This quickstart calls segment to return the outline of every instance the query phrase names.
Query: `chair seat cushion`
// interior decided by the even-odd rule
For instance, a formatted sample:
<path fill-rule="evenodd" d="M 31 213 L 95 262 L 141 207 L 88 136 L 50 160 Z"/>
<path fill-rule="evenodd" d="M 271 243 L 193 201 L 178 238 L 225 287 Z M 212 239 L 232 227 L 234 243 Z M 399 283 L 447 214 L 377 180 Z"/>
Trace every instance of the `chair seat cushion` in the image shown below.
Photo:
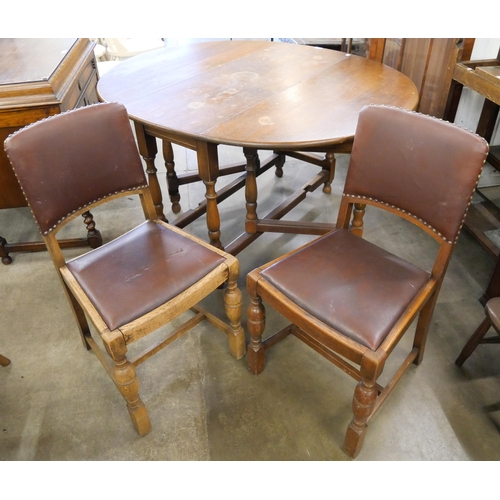
<path fill-rule="evenodd" d="M 140 317 L 173 298 L 194 284 L 225 260 L 220 255 L 186 237 L 171 230 L 167 227 L 152 221 L 148 221 L 124 235 L 67 263 L 67 266 L 111 331 Z"/>
<path fill-rule="evenodd" d="M 261 272 L 262 276 L 283 294 L 309 313 L 340 333 L 361 344 L 374 350 L 378 348 L 407 306 L 430 278 L 430 273 L 343 229 L 332 231 L 312 244 L 296 252 Z"/>

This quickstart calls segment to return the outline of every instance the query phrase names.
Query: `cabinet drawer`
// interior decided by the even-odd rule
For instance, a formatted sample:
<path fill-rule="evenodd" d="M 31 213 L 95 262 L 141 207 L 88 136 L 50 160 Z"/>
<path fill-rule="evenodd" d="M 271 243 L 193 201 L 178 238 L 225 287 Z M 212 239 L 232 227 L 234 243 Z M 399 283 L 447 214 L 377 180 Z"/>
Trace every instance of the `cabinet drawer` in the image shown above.
<path fill-rule="evenodd" d="M 97 83 L 97 73 L 93 64 L 93 59 L 90 59 L 72 85 L 64 98 L 62 105 L 62 111 L 73 109 L 89 104 L 92 102 L 98 102 L 97 95 L 95 92 L 95 100 L 86 98 L 87 94 L 92 94 L 92 86 L 95 90 Z"/>
<path fill-rule="evenodd" d="M 75 82 L 71 87 L 64 98 L 61 107 L 61 111 L 64 111 L 74 109 L 81 95 L 81 90 L 79 87 L 78 82 Z"/>
<path fill-rule="evenodd" d="M 88 83 L 86 88 L 83 89 L 80 95 L 79 99 L 74 107 L 80 107 L 99 102 L 96 89 L 97 83 L 97 73 L 94 72 L 91 77 Z"/>
<path fill-rule="evenodd" d="M 79 77 L 78 78 L 78 86 L 81 91 L 83 91 L 86 87 L 90 78 L 92 77 L 92 75 L 95 71 L 93 60 L 93 59 L 88 62 L 88 63 L 83 69 Z"/>

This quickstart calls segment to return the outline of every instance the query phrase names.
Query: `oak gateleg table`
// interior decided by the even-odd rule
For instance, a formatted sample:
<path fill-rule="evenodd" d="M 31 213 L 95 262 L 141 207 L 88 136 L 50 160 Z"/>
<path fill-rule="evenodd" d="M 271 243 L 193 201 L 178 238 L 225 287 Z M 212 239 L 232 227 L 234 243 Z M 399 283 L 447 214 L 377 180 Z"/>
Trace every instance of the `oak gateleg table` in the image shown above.
<path fill-rule="evenodd" d="M 218 203 L 244 186 L 247 212 L 244 233 L 224 248 L 235 255 L 265 231 L 310 234 L 323 234 L 335 226 L 330 225 L 279 220 L 309 193 L 322 184 L 328 194 L 335 170 L 335 153 L 350 153 L 359 112 L 367 104 L 382 104 L 414 110 L 418 103 L 418 91 L 411 80 L 398 71 L 369 59 L 332 50 L 275 42 L 237 41 L 214 41 L 156 50 L 125 60 L 101 77 L 97 88 L 100 99 L 105 102 L 116 101 L 124 104 L 135 126 L 140 154 L 144 159 L 157 213 L 164 220 L 163 201 L 154 163 L 157 152 L 156 137 L 162 140 L 169 195 L 174 213 L 180 213 L 179 185 L 202 180 L 206 190 L 205 199 L 197 208 L 187 211 L 170 222 L 182 228 L 205 213 L 209 239 L 213 245 L 222 249 Z M 279 177 L 287 155 L 315 163 L 321 169 L 315 177 L 273 211 L 261 218 L 257 215 L 257 176 L 274 166 Z M 172 150 L 172 143 L 196 150 L 199 173 L 177 175 Z M 238 165 L 219 166 L 217 147 L 222 144 L 242 147 L 246 162 Z M 244 171 L 241 176 L 217 193 L 216 184 L 218 176 Z M 363 207 L 359 205 L 353 222 L 361 232 Z M 268 150 L 274 153 L 264 162 L 260 162 L 257 150 Z"/>

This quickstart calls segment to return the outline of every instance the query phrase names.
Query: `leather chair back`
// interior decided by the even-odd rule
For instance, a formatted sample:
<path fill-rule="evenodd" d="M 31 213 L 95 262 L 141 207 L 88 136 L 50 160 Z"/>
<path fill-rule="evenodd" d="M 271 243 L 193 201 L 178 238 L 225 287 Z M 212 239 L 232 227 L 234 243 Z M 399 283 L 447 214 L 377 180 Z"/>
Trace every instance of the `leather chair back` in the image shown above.
<path fill-rule="evenodd" d="M 450 242 L 454 242 L 461 228 L 466 210 L 471 200 L 471 195 L 479 179 L 476 170 L 469 167 L 486 159 L 484 139 L 449 123 L 424 115 L 409 112 L 403 109 L 379 106 L 364 107 L 360 114 L 344 191 L 344 195 L 371 198 L 404 211 L 437 232 Z"/>
<path fill-rule="evenodd" d="M 22 184 L 25 195 L 30 201 L 30 207 L 42 233 L 47 234 L 74 211 L 75 207 L 82 208 L 98 200 L 119 192 L 147 185 L 144 172 L 125 107 L 117 102 L 105 105 L 99 104 L 83 107 L 79 113 L 63 113 L 25 127 L 7 138 L 5 145 L 7 155 L 14 153 L 16 157 L 16 165 L 15 172 Z M 52 127 L 51 146 L 47 148 L 47 130 Z M 37 167 L 48 162 L 53 166 L 50 171 Z M 99 165 L 98 169 L 88 169 L 88 163 Z M 19 133 L 29 129 L 29 133 Z M 88 144 L 94 144 L 90 150 Z M 115 160 L 120 157 L 120 164 Z"/>

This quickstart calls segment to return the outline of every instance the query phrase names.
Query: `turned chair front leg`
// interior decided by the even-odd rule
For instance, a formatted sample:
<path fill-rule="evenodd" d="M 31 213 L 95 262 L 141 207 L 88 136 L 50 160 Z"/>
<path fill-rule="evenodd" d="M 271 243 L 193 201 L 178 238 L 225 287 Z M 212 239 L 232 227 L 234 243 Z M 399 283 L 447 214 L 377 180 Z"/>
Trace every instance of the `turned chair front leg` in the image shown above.
<path fill-rule="evenodd" d="M 265 328 L 265 309 L 259 296 L 252 296 L 250 305 L 249 305 L 247 313 L 247 323 L 250 336 L 250 342 L 248 346 L 247 356 L 248 358 L 248 368 L 250 372 L 256 375 L 262 372 L 264 368 L 264 359 L 265 349 L 262 343 L 262 338 L 261 338 Z"/>
<path fill-rule="evenodd" d="M 242 294 L 237 285 L 237 277 L 231 276 L 228 280 L 224 298 L 225 311 L 230 323 L 229 342 L 230 351 L 235 359 L 240 359 L 245 355 L 246 351 L 245 335 L 241 324 L 242 306 Z"/>

